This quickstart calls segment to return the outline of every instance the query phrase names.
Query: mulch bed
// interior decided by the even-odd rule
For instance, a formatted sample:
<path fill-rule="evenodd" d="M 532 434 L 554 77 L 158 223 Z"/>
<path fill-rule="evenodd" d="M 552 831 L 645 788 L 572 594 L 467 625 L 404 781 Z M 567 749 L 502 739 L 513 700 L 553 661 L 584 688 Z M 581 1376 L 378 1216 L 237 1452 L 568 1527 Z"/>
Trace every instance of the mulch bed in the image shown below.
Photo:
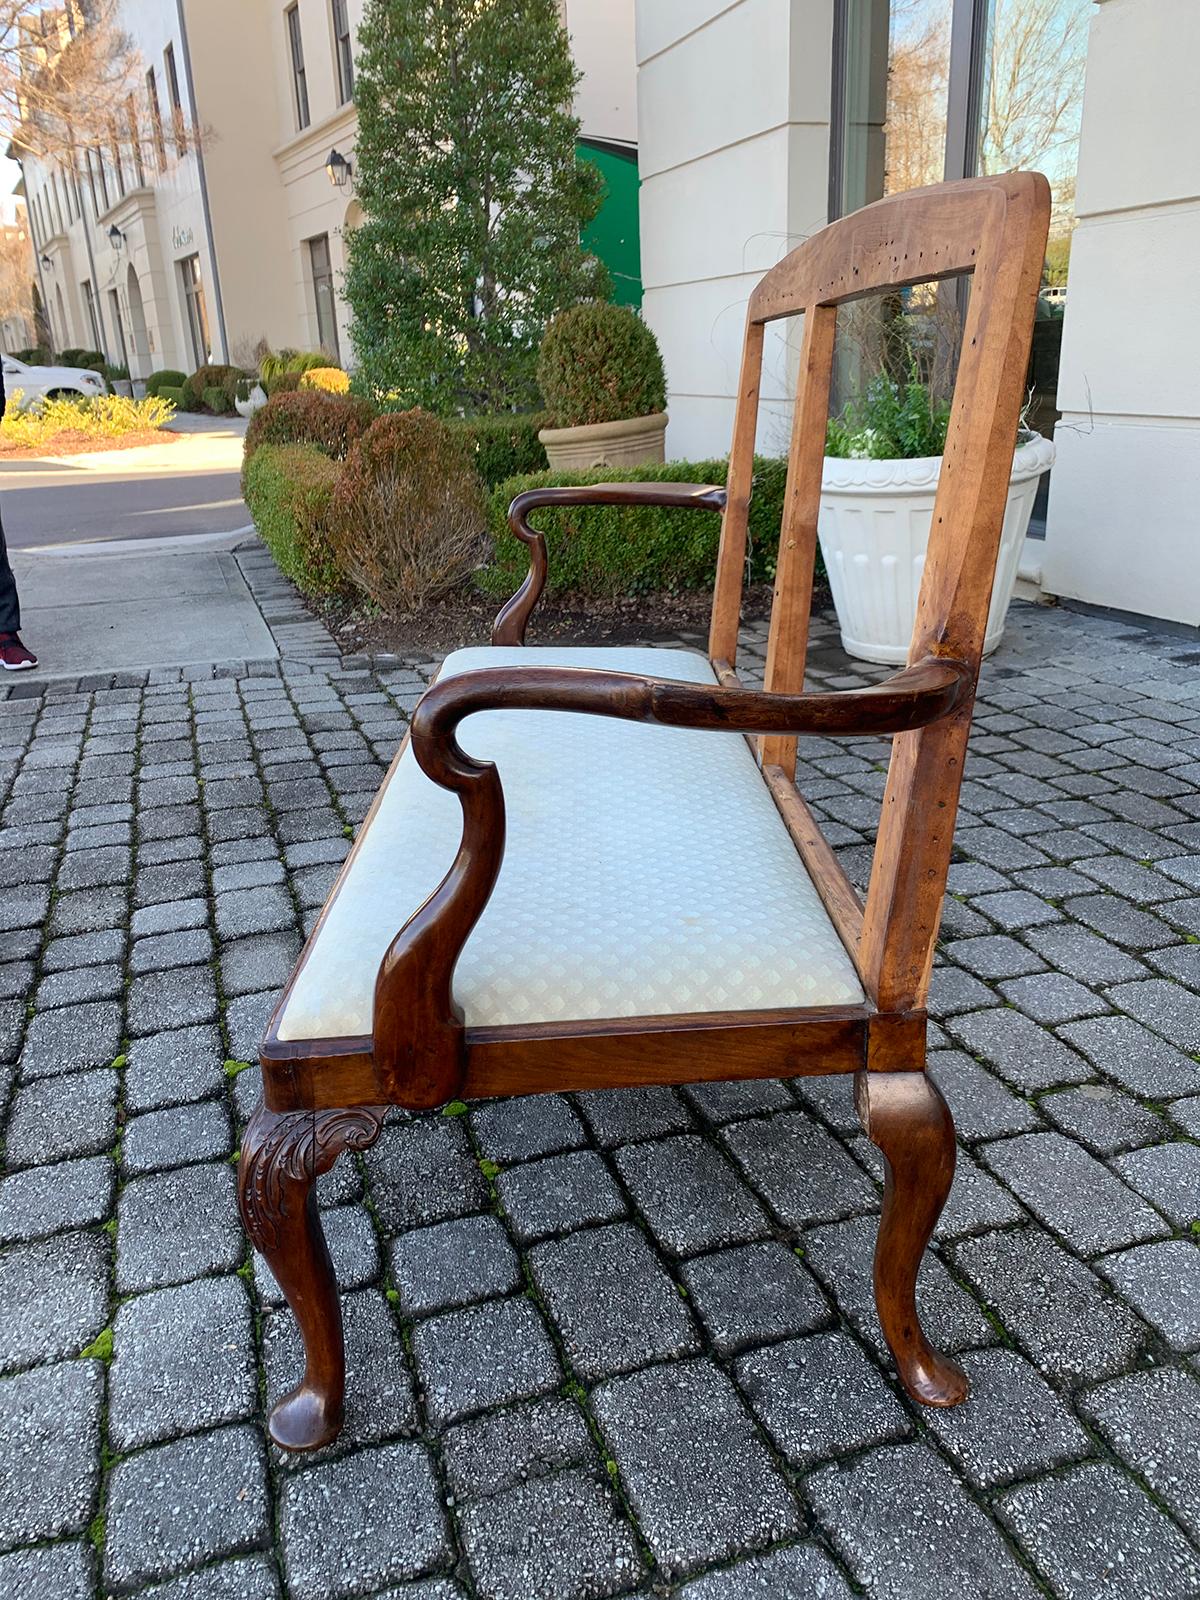
<path fill-rule="evenodd" d="M 0 460 L 39 460 L 135 448 L 151 445 L 167 445 L 177 442 L 183 435 L 174 432 L 159 430 L 147 430 L 106 439 L 74 431 L 65 431 L 34 447 L 13 445 L 0 438 Z"/>
<path fill-rule="evenodd" d="M 711 590 L 615 597 L 606 599 L 568 595 L 539 603 L 529 627 L 529 643 L 627 644 L 676 640 L 681 633 L 697 633 L 706 639 L 712 602 Z M 410 657 L 437 656 L 459 647 L 486 643 L 500 602 L 475 596 L 456 596 L 431 604 L 416 614 L 370 617 L 331 601 L 321 608 L 323 620 L 345 654 L 392 653 Z M 770 614 L 771 585 L 761 584 L 748 587 L 742 613 L 746 620 L 764 619 Z"/>

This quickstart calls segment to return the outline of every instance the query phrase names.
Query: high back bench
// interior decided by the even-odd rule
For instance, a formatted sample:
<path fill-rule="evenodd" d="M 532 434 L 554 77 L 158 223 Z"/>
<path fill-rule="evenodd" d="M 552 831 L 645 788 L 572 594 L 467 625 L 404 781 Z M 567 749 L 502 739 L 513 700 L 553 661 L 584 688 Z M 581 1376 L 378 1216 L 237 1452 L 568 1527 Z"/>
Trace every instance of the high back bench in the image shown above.
<path fill-rule="evenodd" d="M 873 1278 L 879 1318 L 903 1385 L 917 1402 L 949 1407 L 966 1397 L 965 1374 L 924 1337 L 915 1303 L 916 1270 L 952 1183 L 956 1146 L 950 1110 L 926 1073 L 926 1002 L 1047 235 L 1050 191 L 1041 175 L 1023 173 L 954 183 L 885 199 L 829 226 L 773 266 L 750 295 L 727 485 L 628 484 L 532 489 L 513 501 L 509 524 L 530 551 L 530 574 L 496 619 L 491 646 L 455 651 L 427 692 L 272 1017 L 261 1052 L 265 1091 L 241 1145 L 241 1216 L 297 1317 L 307 1359 L 302 1382 L 271 1411 L 270 1436 L 288 1450 L 314 1449 L 334 1437 L 343 1420 L 344 1358 L 338 1294 L 312 1191 L 340 1152 L 370 1146 L 390 1104 L 421 1110 L 461 1097 L 853 1072 L 857 1112 L 887 1167 Z M 877 687 L 837 693 L 802 692 L 837 306 L 869 294 L 964 273 L 974 276 L 909 664 Z M 598 503 L 720 509 L 723 513 L 708 657 L 678 649 L 530 647 L 522 641 L 548 572 L 545 540 L 528 519 L 538 507 Z M 763 691 L 743 688 L 735 670 L 764 335 L 768 322 L 802 313 L 805 319 Z M 797 736 L 894 735 L 869 888 L 862 904 L 794 783 Z"/>

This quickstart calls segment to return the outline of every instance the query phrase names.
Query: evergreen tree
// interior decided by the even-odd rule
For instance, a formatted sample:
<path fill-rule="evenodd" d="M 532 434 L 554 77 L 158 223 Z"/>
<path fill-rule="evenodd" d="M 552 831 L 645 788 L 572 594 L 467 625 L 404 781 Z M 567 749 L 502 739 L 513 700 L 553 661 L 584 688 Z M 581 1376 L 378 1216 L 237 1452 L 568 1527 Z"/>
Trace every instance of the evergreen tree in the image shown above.
<path fill-rule="evenodd" d="M 360 35 L 355 90 L 359 119 L 354 182 L 366 218 L 349 238 L 345 291 L 354 314 L 353 337 L 362 376 L 373 389 L 442 414 L 531 407 L 537 403 L 535 369 L 538 344 L 551 316 L 564 307 L 608 291 L 603 267 L 580 246 L 580 230 L 597 212 L 604 185 L 595 167 L 576 161 L 572 96 L 578 77 L 555 0 L 368 0 Z"/>

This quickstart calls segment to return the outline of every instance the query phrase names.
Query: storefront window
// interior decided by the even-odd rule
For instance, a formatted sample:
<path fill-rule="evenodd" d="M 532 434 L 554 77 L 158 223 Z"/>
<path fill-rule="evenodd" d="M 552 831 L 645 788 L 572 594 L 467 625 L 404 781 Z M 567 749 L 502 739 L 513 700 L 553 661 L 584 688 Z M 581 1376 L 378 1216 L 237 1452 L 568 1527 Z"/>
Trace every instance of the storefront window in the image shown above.
<path fill-rule="evenodd" d="M 328 234 L 309 239 L 308 246 L 312 287 L 314 296 L 319 342 L 322 349 L 336 361 L 340 361 L 336 313 L 336 300 Z"/>
<path fill-rule="evenodd" d="M 181 280 L 186 320 L 193 359 L 197 368 L 209 361 L 211 349 L 208 320 L 198 253 L 182 259 L 178 264 Z"/>

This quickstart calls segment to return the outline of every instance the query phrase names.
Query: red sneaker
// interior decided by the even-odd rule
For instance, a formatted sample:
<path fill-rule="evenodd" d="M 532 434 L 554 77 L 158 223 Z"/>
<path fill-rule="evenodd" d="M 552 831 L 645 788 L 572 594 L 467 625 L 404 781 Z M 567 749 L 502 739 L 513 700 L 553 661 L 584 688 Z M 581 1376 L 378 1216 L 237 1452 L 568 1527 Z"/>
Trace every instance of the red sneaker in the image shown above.
<path fill-rule="evenodd" d="M 25 647 L 16 633 L 0 633 L 0 667 L 7 671 L 16 671 L 32 669 L 39 665 L 36 656 Z"/>

